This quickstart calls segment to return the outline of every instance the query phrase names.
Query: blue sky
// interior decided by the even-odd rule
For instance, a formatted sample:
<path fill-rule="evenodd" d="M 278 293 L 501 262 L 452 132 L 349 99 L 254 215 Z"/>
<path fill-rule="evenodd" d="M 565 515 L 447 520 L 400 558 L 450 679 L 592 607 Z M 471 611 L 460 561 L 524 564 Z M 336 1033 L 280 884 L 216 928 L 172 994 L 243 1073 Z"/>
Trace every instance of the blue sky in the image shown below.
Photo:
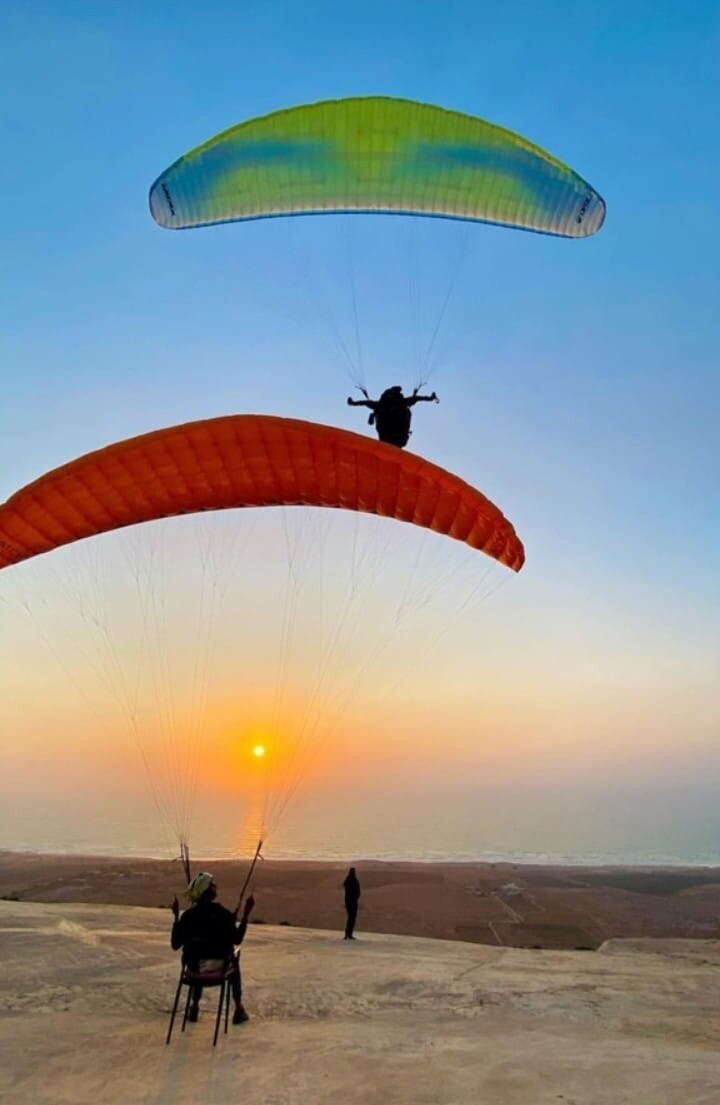
<path fill-rule="evenodd" d="M 495 617 L 515 627 L 503 661 L 519 697 L 552 690 L 568 722 L 598 714 L 593 739 L 599 758 L 609 733 L 643 748 L 632 770 L 641 778 L 672 748 L 667 771 L 675 771 L 687 741 L 689 780 L 720 779 L 717 758 L 720 638 L 718 446 L 720 298 L 717 118 L 720 114 L 720 14 L 716 4 L 638 3 L 363 3 L 39 3 L 4 3 L 0 17 L 3 169 L 0 178 L 0 499 L 53 465 L 116 439 L 177 422 L 235 411 L 276 412 L 363 430 L 364 419 L 344 406 L 351 386 L 328 319 L 336 318 L 350 344 L 355 339 L 347 272 L 355 280 L 364 363 L 371 388 L 414 382 L 412 350 L 426 342 L 461 255 L 462 263 L 438 341 L 439 361 L 431 382 L 443 402 L 416 415 L 413 447 L 483 488 L 513 520 L 527 547 L 528 565 L 516 586 L 504 588 Z M 266 222 L 176 234 L 160 230 L 149 217 L 146 193 L 157 174 L 184 151 L 239 120 L 295 103 L 368 93 L 411 97 L 476 114 L 523 134 L 572 165 L 608 202 L 607 224 L 595 238 L 576 242 L 476 226 L 402 220 L 333 218 Z M 610 698 L 620 703 L 620 721 L 606 714 Z M 550 735 L 553 719 L 539 715 L 541 729 Z"/>

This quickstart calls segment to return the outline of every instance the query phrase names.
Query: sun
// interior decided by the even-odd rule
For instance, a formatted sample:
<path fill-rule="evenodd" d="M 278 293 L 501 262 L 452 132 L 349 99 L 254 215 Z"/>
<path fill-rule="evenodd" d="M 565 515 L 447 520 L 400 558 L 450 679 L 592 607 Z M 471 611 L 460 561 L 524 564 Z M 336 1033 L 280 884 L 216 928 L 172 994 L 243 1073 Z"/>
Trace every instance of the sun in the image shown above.
<path fill-rule="evenodd" d="M 257 758 L 263 758 L 265 755 L 265 749 L 264 745 L 260 744 L 256 744 L 253 748 L 253 755 Z"/>

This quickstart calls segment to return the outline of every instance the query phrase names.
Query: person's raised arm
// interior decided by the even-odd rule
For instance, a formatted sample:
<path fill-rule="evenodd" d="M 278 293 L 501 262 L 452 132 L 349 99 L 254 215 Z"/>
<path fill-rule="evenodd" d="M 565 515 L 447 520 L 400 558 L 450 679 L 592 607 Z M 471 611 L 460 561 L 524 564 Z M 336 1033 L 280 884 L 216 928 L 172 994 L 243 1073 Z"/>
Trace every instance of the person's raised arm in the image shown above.
<path fill-rule="evenodd" d="M 416 405 L 414 404 L 419 401 L 438 402 L 439 404 L 439 399 L 434 391 L 429 395 L 419 395 L 416 389 L 407 401 L 409 406 Z"/>
<path fill-rule="evenodd" d="M 255 900 L 252 893 L 245 902 L 242 915 L 240 920 L 236 925 L 234 942 L 236 945 L 242 943 L 245 936 L 250 915 L 255 905 Z"/>
<path fill-rule="evenodd" d="M 182 947 L 183 943 L 182 927 L 180 921 L 180 910 L 177 896 L 175 896 L 172 903 L 171 908 L 174 917 L 171 933 L 171 945 L 174 950 L 178 950 Z"/>

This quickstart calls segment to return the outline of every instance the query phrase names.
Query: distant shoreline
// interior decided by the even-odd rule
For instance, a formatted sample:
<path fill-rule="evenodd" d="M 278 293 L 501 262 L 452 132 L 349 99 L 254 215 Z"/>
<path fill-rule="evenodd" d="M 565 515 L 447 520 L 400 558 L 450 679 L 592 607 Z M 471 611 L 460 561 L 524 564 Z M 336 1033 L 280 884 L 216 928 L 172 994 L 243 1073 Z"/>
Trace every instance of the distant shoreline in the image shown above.
<path fill-rule="evenodd" d="M 596 870 L 602 868 L 621 870 L 630 869 L 659 869 L 694 871 L 700 869 L 720 872 L 720 862 L 655 859 L 624 861 L 596 858 L 569 858 L 525 859 L 513 858 L 513 854 L 490 858 L 466 857 L 454 858 L 441 855 L 436 857 L 406 856 L 384 856 L 355 854 L 352 858 L 353 862 L 377 864 L 504 866 L 545 868 L 550 867 Z M 0 847 L 0 858 L 30 856 L 67 860 L 98 860 L 118 862 L 141 862 L 174 863 L 179 861 L 174 857 L 169 858 L 167 851 L 162 853 L 131 851 L 122 854 L 119 850 L 105 851 L 101 849 L 73 850 L 26 846 L 28 847 Z M 345 857 L 286 855 L 271 856 L 265 861 L 271 863 L 343 866 L 349 860 Z M 198 862 L 248 863 L 248 856 L 202 853 L 198 853 Z"/>
<path fill-rule="evenodd" d="M 506 946 L 556 948 L 595 948 L 609 938 L 646 937 L 720 939 L 720 866 L 535 864 L 507 862 L 355 860 L 362 886 L 359 929 Z M 24 901 L 108 904 L 167 908 L 175 894 L 182 897 L 185 880 L 178 860 L 0 851 L 0 899 Z M 341 881 L 349 863 L 332 860 L 264 860 L 256 866 L 252 886 L 256 899 L 255 922 L 340 930 L 344 917 Z M 192 861 L 194 870 L 210 868 L 219 884 L 221 900 L 233 909 L 249 866 L 247 860 L 210 860 L 205 858 Z"/>
<path fill-rule="evenodd" d="M 720 857 L 691 860 L 668 856 L 619 858 L 607 855 L 593 855 L 580 857 L 538 853 L 502 853 L 449 855 L 445 853 L 418 855 L 402 855 L 391 853 L 380 855 L 356 853 L 338 856 L 329 855 L 315 856 L 274 853 L 266 862 L 323 865 L 342 865 L 348 863 L 438 865 L 508 866 L 544 869 L 552 868 L 594 870 L 635 870 L 720 871 Z M 0 847 L 0 862 L 3 856 L 40 856 L 48 858 L 87 860 L 92 859 L 125 862 L 145 861 L 179 863 L 179 857 L 170 857 L 167 849 L 158 851 L 132 850 L 122 851 L 114 846 L 71 849 L 29 845 L 13 847 Z M 250 857 L 234 852 L 199 852 L 197 863 L 248 863 Z"/>

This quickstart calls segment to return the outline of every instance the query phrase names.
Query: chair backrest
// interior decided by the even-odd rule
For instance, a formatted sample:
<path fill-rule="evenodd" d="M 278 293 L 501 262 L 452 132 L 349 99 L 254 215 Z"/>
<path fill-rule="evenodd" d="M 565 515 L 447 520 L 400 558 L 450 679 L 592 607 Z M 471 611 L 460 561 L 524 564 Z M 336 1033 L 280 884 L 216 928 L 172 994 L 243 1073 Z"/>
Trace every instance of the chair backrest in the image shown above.
<path fill-rule="evenodd" d="M 203 951 L 207 951 L 207 946 L 201 941 L 195 941 L 190 951 L 186 947 L 183 959 L 183 979 L 197 983 L 211 984 L 221 981 L 227 977 L 233 965 L 233 955 L 223 958 L 216 955 L 202 955 Z"/>
<path fill-rule="evenodd" d="M 219 960 L 225 963 L 228 957 L 218 950 L 217 944 L 209 940 L 202 938 L 193 938 L 185 942 L 183 949 L 183 963 L 197 970 L 197 964 L 202 960 Z"/>
<path fill-rule="evenodd" d="M 220 984 L 227 979 L 228 973 L 227 967 L 217 971 L 194 971 L 186 966 L 182 978 L 183 984 L 187 985 L 214 986 Z"/>

